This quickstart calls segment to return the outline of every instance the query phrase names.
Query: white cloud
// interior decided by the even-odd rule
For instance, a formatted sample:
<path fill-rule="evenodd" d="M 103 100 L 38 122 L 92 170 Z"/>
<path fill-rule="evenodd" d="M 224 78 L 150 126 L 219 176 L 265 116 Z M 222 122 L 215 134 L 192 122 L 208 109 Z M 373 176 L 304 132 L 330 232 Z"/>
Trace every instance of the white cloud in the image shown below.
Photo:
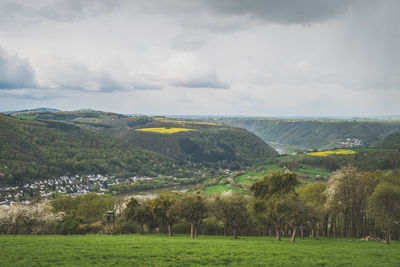
<path fill-rule="evenodd" d="M 67 90 L 80 90 L 88 92 L 109 92 L 109 93 L 117 91 L 133 89 L 134 85 L 131 81 L 122 79 L 113 75 L 113 73 L 104 69 L 90 69 L 83 64 L 79 64 L 74 62 L 62 61 L 60 60 L 58 65 L 54 64 L 49 66 L 45 74 L 47 86 L 49 88 L 60 90 L 66 89 Z"/>
<path fill-rule="evenodd" d="M 167 82 L 171 85 L 179 87 L 198 88 L 211 88 L 224 89 L 228 88 L 228 85 L 222 82 L 219 78 L 216 72 L 206 61 L 202 60 L 194 54 L 186 52 L 175 53 L 164 62 L 162 63 L 161 67 L 161 71 Z"/>

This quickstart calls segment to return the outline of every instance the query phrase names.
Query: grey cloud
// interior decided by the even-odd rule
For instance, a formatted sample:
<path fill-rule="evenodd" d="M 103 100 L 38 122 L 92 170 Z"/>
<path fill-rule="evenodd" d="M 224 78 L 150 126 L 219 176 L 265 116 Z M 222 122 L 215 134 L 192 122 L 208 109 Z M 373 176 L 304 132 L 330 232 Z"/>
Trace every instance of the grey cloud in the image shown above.
<path fill-rule="evenodd" d="M 100 92 L 112 92 L 125 90 L 133 88 L 132 87 L 132 85 L 121 82 L 114 79 L 108 75 L 107 74 L 103 74 L 103 76 L 102 76 L 96 81 L 98 85 L 99 86 L 97 91 Z"/>
<path fill-rule="evenodd" d="M 262 19 L 271 22 L 286 24 L 305 24 L 322 21 L 335 17 L 346 12 L 360 1 L 346 0 L 298 0 L 294 1 L 284 0 L 250 0 L 246 1 L 236 0 L 221 0 L 217 1 L 209 0 L 204 0 L 205 5 L 206 4 L 210 11 L 223 14 L 230 14 L 243 15 L 248 14 Z M 368 1 L 362 1 L 365 3 Z"/>
<path fill-rule="evenodd" d="M 172 83 L 173 85 L 178 87 L 195 88 L 202 88 L 223 89 L 229 89 L 229 85 L 225 83 L 221 82 L 218 76 L 212 76 L 207 79 L 195 80 L 197 79 L 190 79 L 182 81 L 177 81 Z"/>
<path fill-rule="evenodd" d="M 12 90 L 1 90 L 0 93 L 0 97 L 3 98 L 8 98 L 26 100 L 50 100 L 62 97 L 61 95 L 57 94 L 57 92 L 53 91 L 44 90 L 32 89 L 14 89 Z"/>
<path fill-rule="evenodd" d="M 399 15 L 400 9 L 400 1 L 375 1 L 369 5 L 365 5 L 361 8 L 354 10 L 347 20 L 346 27 L 343 38 L 344 42 L 343 46 L 349 56 L 347 60 L 349 64 L 344 64 L 343 69 L 339 70 L 347 78 L 343 79 L 350 82 L 347 84 L 357 90 L 400 89 L 400 49 L 399 51 L 400 43 L 400 19 Z"/>
<path fill-rule="evenodd" d="M 100 72 L 95 72 L 88 69 L 86 65 L 73 62 L 68 62 L 59 60 L 59 64 L 53 66 L 52 70 L 47 70 L 47 78 L 51 88 L 59 90 L 74 90 L 78 91 L 99 92 L 111 92 L 120 90 L 124 90 L 123 86 L 115 81 L 108 73 Z"/>
<path fill-rule="evenodd" d="M 193 31 L 189 31 L 191 32 L 185 32 L 178 35 L 172 40 L 171 45 L 174 49 L 182 50 L 184 51 L 188 51 L 196 49 L 202 46 L 206 43 L 206 40 L 207 34 L 201 33 L 193 33 Z"/>
<path fill-rule="evenodd" d="M 159 90 L 163 87 L 160 82 L 147 75 L 136 75 L 132 77 L 124 77 L 126 78 L 115 77 L 110 71 L 104 70 L 94 70 L 90 69 L 85 65 L 75 63 L 73 64 L 68 64 L 60 69 L 56 70 L 51 80 L 57 89 L 67 89 L 86 92 L 89 93 L 113 93 L 118 91 L 141 90 Z"/>
<path fill-rule="evenodd" d="M 0 89 L 5 89 L 28 88 L 35 88 L 37 85 L 35 78 L 35 72 L 31 65 L 30 65 L 28 61 L 20 58 L 16 55 L 9 55 L 4 51 L 0 47 Z"/>
<path fill-rule="evenodd" d="M 193 99 L 187 96 L 182 96 L 177 99 L 177 100 L 179 103 L 188 104 L 195 102 L 193 100 Z"/>
<path fill-rule="evenodd" d="M 193 53 L 187 52 L 174 52 L 161 66 L 161 78 L 166 84 L 178 87 L 195 88 L 205 88 L 224 89 L 228 89 L 229 85 L 221 81 L 215 68 L 206 60 Z"/>
<path fill-rule="evenodd" d="M 132 83 L 135 90 L 159 90 L 163 89 L 163 86 L 160 80 L 156 78 L 151 75 L 143 73 L 140 74 L 135 76 Z"/>
<path fill-rule="evenodd" d="M 138 82 L 134 82 L 134 89 L 137 90 L 159 90 L 163 89 L 163 87 L 159 85 L 148 84 L 146 83 Z"/>
<path fill-rule="evenodd" d="M 66 79 L 58 80 L 54 81 L 58 88 L 63 89 L 69 89 L 88 92 L 97 92 L 110 93 L 118 91 L 122 91 L 126 90 L 133 89 L 133 85 L 125 82 L 119 81 L 106 72 L 101 72 L 99 73 L 90 71 L 84 67 L 80 67 L 77 71 L 76 68 Z"/>
<path fill-rule="evenodd" d="M 0 21 L 2 25 L 8 25 L 9 27 L 22 26 L 30 25 L 39 22 L 40 18 L 35 14 L 35 9 L 32 8 L 19 3 L 15 1 L 10 1 L 1 3 L 0 4 Z"/>
<path fill-rule="evenodd" d="M 63 22 L 75 22 L 97 16 L 101 14 L 109 13 L 119 8 L 122 0 L 115 0 L 111 1 L 105 0 L 59 0 L 37 1 L 28 2 L 19 0 L 7 1 L 0 4 L 0 22 L 9 24 L 10 26 L 21 25 L 25 26 L 38 23 L 44 20 L 49 20 Z"/>
<path fill-rule="evenodd" d="M 64 89 L 64 88 L 82 91 L 92 92 L 112 92 L 133 89 L 133 85 L 130 83 L 118 80 L 108 73 L 103 71 L 101 72 L 93 72 L 84 66 L 78 65 L 74 65 L 67 70 L 63 69 L 53 80 L 53 87 L 60 89 Z M 53 90 L 47 86 L 43 86 L 39 85 L 36 79 L 35 71 L 28 61 L 20 58 L 18 55 L 10 55 L 0 48 L 0 90 L 8 90 L 8 95 L 16 97 L 34 97 L 31 99 L 38 99 L 38 97 L 27 94 L 17 94 L 16 91 L 10 89 L 41 89 L 51 91 Z M 44 99 L 46 96 L 40 96 L 40 99 Z"/>
<path fill-rule="evenodd" d="M 167 86 L 171 86 L 189 88 L 200 88 L 223 89 L 229 89 L 229 84 L 222 82 L 216 72 L 211 71 L 204 73 L 200 73 L 196 76 L 197 75 L 188 74 L 183 76 L 161 77 L 157 81 L 149 75 L 139 75 L 134 79 L 132 83 L 135 90 L 161 90 Z"/>
<path fill-rule="evenodd" d="M 253 16 L 269 22 L 285 24 L 305 24 L 323 21 L 337 16 L 346 12 L 350 9 L 359 5 L 369 4 L 370 0 L 294 0 L 249 0 L 245 1 L 241 0 L 197 0 L 187 1 L 173 0 L 169 1 L 149 0 L 135 2 L 136 8 L 139 8 L 145 12 L 153 13 L 153 12 L 182 14 L 187 13 L 201 14 L 205 12 L 211 13 L 214 15 L 239 15 L 237 16 L 248 15 Z"/>
<path fill-rule="evenodd" d="M 249 0 L 245 1 L 239 0 L 193 0 L 189 1 L 173 0 L 168 1 L 154 0 L 138 0 L 134 1 L 120 0 L 52 0 L 31 4 L 18 0 L 13 2 L 5 2 L 1 7 L 3 17 L 8 19 L 18 17 L 19 22 L 23 21 L 33 23 L 45 19 L 64 22 L 72 22 L 91 18 L 102 14 L 106 14 L 119 9 L 129 10 L 134 16 L 136 12 L 140 14 L 150 14 L 175 15 L 184 25 L 188 22 L 193 25 L 207 28 L 216 31 L 224 31 L 239 28 L 244 25 L 236 23 L 239 19 L 231 20 L 224 20 L 224 16 L 252 16 L 270 22 L 286 24 L 294 23 L 305 24 L 322 21 L 335 17 L 357 6 L 368 4 L 369 0 L 362 1 L 358 0 L 298 0 L 294 1 L 284 0 Z M 197 23 L 190 20 L 194 16 L 199 17 Z M 210 14 L 205 18 L 200 18 L 206 14 Z"/>
<path fill-rule="evenodd" d="M 115 0 L 112 1 L 102 0 L 56 0 L 50 4 L 43 7 L 38 10 L 38 14 L 44 18 L 53 20 L 58 21 L 78 21 L 82 19 L 87 19 L 103 13 L 108 13 L 119 7 L 121 0 Z"/>

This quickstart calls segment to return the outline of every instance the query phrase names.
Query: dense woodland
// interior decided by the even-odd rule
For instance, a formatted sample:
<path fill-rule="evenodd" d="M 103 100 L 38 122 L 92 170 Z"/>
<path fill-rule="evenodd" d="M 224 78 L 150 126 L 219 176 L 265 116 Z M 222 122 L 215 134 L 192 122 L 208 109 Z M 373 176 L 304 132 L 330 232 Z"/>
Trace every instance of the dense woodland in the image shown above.
<path fill-rule="evenodd" d="M 231 235 L 235 238 L 241 235 L 274 235 L 278 241 L 284 236 L 290 236 L 293 243 L 297 235 L 302 238 L 319 236 L 324 237 L 375 238 L 385 240 L 388 245 L 392 239 L 400 239 L 400 171 L 391 171 L 359 172 L 353 167 L 349 166 L 334 172 L 327 183 L 314 183 L 300 186 L 295 173 L 275 173 L 253 183 L 249 195 L 238 192 L 207 196 L 197 192 L 182 194 L 163 193 L 152 199 L 142 199 L 131 198 L 127 200 L 104 195 L 88 194 L 73 198 L 69 196 L 60 197 L 47 204 L 42 203 L 26 205 L 20 204 L 1 209 L 0 232 L 10 234 L 42 234 L 47 233 L 70 234 L 101 233 L 121 234 L 128 233 L 159 233 L 163 234 L 188 233 L 193 238 L 200 234 Z M 105 215 L 108 210 L 115 211 L 115 220 L 111 220 Z"/>
<path fill-rule="evenodd" d="M 206 164 L 214 168 L 218 167 L 234 169 L 238 169 L 244 166 L 248 166 L 260 161 L 260 159 L 278 155 L 271 147 L 249 131 L 234 127 L 217 123 L 207 123 L 190 120 L 185 120 L 169 119 L 162 117 L 130 116 L 126 116 L 119 114 L 94 111 L 84 111 L 80 112 L 38 113 L 34 119 L 49 121 L 59 121 L 66 122 L 87 129 L 104 133 L 138 147 L 165 155 L 178 161 L 188 161 Z M 158 128 L 156 127 L 174 128 L 172 127 L 188 128 L 194 131 L 173 134 L 162 134 L 139 131 L 137 129 L 150 128 Z"/>

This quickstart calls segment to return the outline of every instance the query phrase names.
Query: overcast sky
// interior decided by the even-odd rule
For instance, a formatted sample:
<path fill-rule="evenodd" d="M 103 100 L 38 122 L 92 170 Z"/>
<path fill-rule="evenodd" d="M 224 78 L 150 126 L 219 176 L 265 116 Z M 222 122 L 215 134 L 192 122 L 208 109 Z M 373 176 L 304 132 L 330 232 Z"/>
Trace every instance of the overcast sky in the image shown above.
<path fill-rule="evenodd" d="M 243 115 L 277 116 L 286 115 L 342 115 L 357 116 L 400 114 L 400 1 L 384 0 L 380 1 L 302 0 L 285 1 L 279 0 L 158 0 L 35 0 L 0 0 L 0 111 L 42 107 L 50 107 L 65 110 L 92 109 L 125 113 L 160 114 Z"/>

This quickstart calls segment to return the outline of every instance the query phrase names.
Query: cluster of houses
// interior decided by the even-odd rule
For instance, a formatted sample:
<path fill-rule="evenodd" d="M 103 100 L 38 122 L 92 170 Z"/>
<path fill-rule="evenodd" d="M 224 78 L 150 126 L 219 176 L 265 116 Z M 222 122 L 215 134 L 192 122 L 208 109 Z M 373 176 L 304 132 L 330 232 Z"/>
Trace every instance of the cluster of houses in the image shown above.
<path fill-rule="evenodd" d="M 37 198 L 42 199 L 49 199 L 61 194 L 80 195 L 90 192 L 104 193 L 109 186 L 126 182 L 136 182 L 152 180 L 150 177 L 140 177 L 136 176 L 122 179 L 98 174 L 97 175 L 91 174 L 92 175 L 82 176 L 76 175 L 71 177 L 67 176 L 63 176 L 52 179 L 46 179 L 25 184 L 21 186 L 0 186 L 0 205 L 8 205 L 18 201 L 30 203 L 30 200 Z"/>
<path fill-rule="evenodd" d="M 363 145 L 363 144 L 362 140 L 355 138 L 356 139 L 347 138 L 347 139 L 339 141 L 339 145 L 344 146 L 344 147 L 349 148 L 362 147 Z"/>

